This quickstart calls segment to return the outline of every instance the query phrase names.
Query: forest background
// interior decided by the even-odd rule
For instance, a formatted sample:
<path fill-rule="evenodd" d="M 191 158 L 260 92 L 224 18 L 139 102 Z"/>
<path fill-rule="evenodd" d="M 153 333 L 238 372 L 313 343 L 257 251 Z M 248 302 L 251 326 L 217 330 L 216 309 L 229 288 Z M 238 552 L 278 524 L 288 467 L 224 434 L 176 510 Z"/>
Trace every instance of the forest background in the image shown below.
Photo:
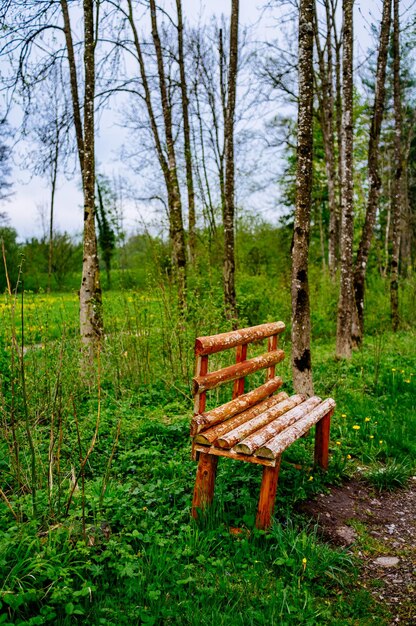
<path fill-rule="evenodd" d="M 3 575 L 0 600 L 0 624 L 86 623 L 347 624 L 389 620 L 385 607 L 376 605 L 370 592 L 357 585 L 356 554 L 341 552 L 323 543 L 297 512 L 299 502 L 354 474 L 379 489 L 405 485 L 414 470 L 415 435 L 414 332 L 416 197 L 415 77 L 414 72 L 415 19 L 411 4 L 386 0 L 363 18 L 374 43 L 358 60 L 353 30 L 364 11 L 353 14 L 353 1 L 269 3 L 258 12 L 276 35 L 259 42 L 239 20 L 239 0 L 232 0 L 226 15 L 190 24 L 180 1 L 166 3 L 125 1 L 44 2 L 6 1 L 0 13 L 4 119 L 1 124 L 0 191 L 5 202 L 0 231 L 2 242 L 1 421 L 0 565 Z M 338 406 L 332 430 L 330 471 L 325 476 L 309 467 L 311 441 L 301 440 L 286 457 L 275 527 L 267 536 L 253 529 L 258 474 L 251 468 L 223 469 L 217 507 L 197 525 L 189 520 L 189 501 L 194 469 L 187 445 L 195 337 L 279 319 L 288 324 L 283 346 L 289 355 L 282 369 L 286 389 L 334 396 Z M 43 234 L 20 241 L 6 214 L 13 211 L 12 161 L 49 182 L 49 199 L 39 211 Z M 100 170 L 107 157 L 97 149 L 96 138 L 107 110 L 116 111 L 128 137 L 118 157 L 134 175 L 127 180 Z M 64 176 L 78 181 L 83 201 L 83 237 L 56 229 L 57 187 Z M 132 206 L 144 206 L 153 216 L 131 232 L 125 225 Z M 363 534 L 356 550 L 376 551 Z M 244 528 L 243 534 L 229 534 L 229 525 Z"/>

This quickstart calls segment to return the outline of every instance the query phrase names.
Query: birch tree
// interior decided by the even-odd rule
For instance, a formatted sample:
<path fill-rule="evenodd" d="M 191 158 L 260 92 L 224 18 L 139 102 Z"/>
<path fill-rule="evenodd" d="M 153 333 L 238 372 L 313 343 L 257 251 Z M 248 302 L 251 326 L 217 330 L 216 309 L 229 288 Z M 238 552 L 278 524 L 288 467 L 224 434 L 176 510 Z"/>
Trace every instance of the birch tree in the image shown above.
<path fill-rule="evenodd" d="M 399 298 L 398 289 L 399 267 L 400 239 L 400 232 L 402 205 L 402 178 L 403 174 L 402 151 L 402 116 L 401 97 L 400 74 L 400 33 L 399 10 L 399 0 L 393 0 L 393 88 L 394 110 L 394 174 L 392 188 L 391 210 L 392 216 L 392 246 L 390 266 L 390 295 L 392 327 L 395 332 L 398 328 L 399 324 Z"/>
<path fill-rule="evenodd" d="M 292 256 L 292 285 L 291 289 L 292 305 L 292 361 L 293 381 L 295 392 L 313 395 L 313 389 L 311 365 L 310 336 L 311 332 L 308 272 L 308 262 L 310 223 L 312 179 L 313 137 L 313 38 L 314 0 L 301 0 L 299 14 L 299 75 L 297 161 L 297 187 Z"/>
<path fill-rule="evenodd" d="M 338 264 L 339 228 L 340 217 L 339 212 L 339 202 L 336 194 L 337 184 L 337 170 L 336 165 L 335 142 L 334 114 L 335 108 L 333 47 L 333 32 L 336 28 L 335 7 L 329 0 L 325 0 L 324 4 L 325 14 L 325 27 L 326 31 L 323 48 L 320 39 L 318 19 L 316 8 L 316 3 L 314 3 L 314 33 L 318 64 L 316 74 L 319 79 L 319 83 L 316 90 L 319 107 L 317 113 L 321 127 L 325 154 L 325 161 L 328 191 L 329 225 L 328 250 L 328 263 L 330 274 L 334 279 Z M 335 42 L 337 40 L 335 31 Z"/>
<path fill-rule="evenodd" d="M 43 85 L 43 80 L 51 74 L 56 66 L 62 69 L 67 63 L 72 104 L 73 120 L 81 174 L 84 203 L 84 222 L 82 279 L 80 289 L 80 326 L 81 340 L 86 350 L 87 358 L 91 360 L 102 334 L 102 319 L 101 292 L 94 218 L 95 157 L 94 153 L 95 131 L 94 101 L 95 95 L 95 49 L 97 44 L 100 1 L 96 0 L 83 0 L 81 13 L 83 32 L 80 41 L 74 42 L 68 0 L 50 3 L 26 1 L 24 10 L 16 3 L 9 3 L 4 12 L 4 20 L 7 25 L 2 34 L 2 53 L 9 56 L 11 70 L 7 84 L 13 94 L 19 93 L 26 118 L 31 116 L 32 102 Z M 54 89 L 60 89 L 59 83 Z"/>
<path fill-rule="evenodd" d="M 83 0 L 83 24 L 84 28 L 83 55 L 84 82 L 83 89 L 83 118 L 81 113 L 78 83 L 78 71 L 75 58 L 73 39 L 67 0 L 61 0 L 61 6 L 64 23 L 64 28 L 69 68 L 74 121 L 82 180 L 84 203 L 83 260 L 81 285 L 79 293 L 80 303 L 80 321 L 81 339 L 86 349 L 89 360 L 91 360 L 102 336 L 103 329 L 102 318 L 102 300 L 95 225 L 95 108 L 94 104 L 95 92 L 95 59 L 96 33 L 95 12 L 99 7 L 94 0 Z"/>
<path fill-rule="evenodd" d="M 189 103 L 185 64 L 184 43 L 184 29 L 182 11 L 182 0 L 176 0 L 177 18 L 178 52 L 178 60 L 180 76 L 181 98 L 183 125 L 185 166 L 186 170 L 186 181 L 188 201 L 188 225 L 189 257 L 191 262 L 195 262 L 196 244 L 196 235 L 195 230 L 196 226 L 195 203 L 195 196 L 193 175 L 192 156 L 191 135 L 189 113 Z"/>
<path fill-rule="evenodd" d="M 235 282 L 235 249 L 234 232 L 235 210 L 235 189 L 234 134 L 238 62 L 238 32 L 239 10 L 239 0 L 231 0 L 230 42 L 229 47 L 228 86 L 228 94 L 225 114 L 224 135 L 225 171 L 225 202 L 223 212 L 224 244 L 224 264 L 223 269 L 225 306 L 227 318 L 231 320 L 236 325 L 237 316 Z"/>
<path fill-rule="evenodd" d="M 385 106 L 386 88 L 386 70 L 391 22 L 391 12 L 392 4 L 391 0 L 384 0 L 380 32 L 376 74 L 375 90 L 368 147 L 368 173 L 369 187 L 365 219 L 355 263 L 354 276 L 354 286 L 355 306 L 353 312 L 352 340 L 354 345 L 359 345 L 362 340 L 364 328 L 364 310 L 365 280 L 368 257 L 373 236 L 381 185 L 381 178 L 379 170 L 379 149 L 381 129 Z"/>
<path fill-rule="evenodd" d="M 183 220 L 181 192 L 179 183 L 172 113 L 172 103 L 169 91 L 161 41 L 159 31 L 155 0 L 150 0 L 151 33 L 156 63 L 157 87 L 157 95 L 161 110 L 163 123 L 160 129 L 152 96 L 152 90 L 149 78 L 149 71 L 146 65 L 142 42 L 137 27 L 134 13 L 132 0 L 127 0 L 127 12 L 124 13 L 128 21 L 133 38 L 133 45 L 134 55 L 138 64 L 142 89 L 141 97 L 144 101 L 149 124 L 157 156 L 165 184 L 168 202 L 169 234 L 172 246 L 172 258 L 175 278 L 178 288 L 179 305 L 181 310 L 185 309 L 186 295 L 186 278 L 187 268 L 185 234 Z M 119 10 L 124 11 L 120 6 Z"/>
<path fill-rule="evenodd" d="M 343 14 L 342 55 L 342 97 L 343 103 L 342 120 L 341 167 L 342 203 L 340 251 L 341 255 L 340 292 L 338 304 L 337 321 L 336 354 L 338 358 L 351 358 L 352 342 L 351 335 L 353 303 L 353 237 L 354 217 L 353 194 L 353 0 L 343 0 L 342 9 Z"/>

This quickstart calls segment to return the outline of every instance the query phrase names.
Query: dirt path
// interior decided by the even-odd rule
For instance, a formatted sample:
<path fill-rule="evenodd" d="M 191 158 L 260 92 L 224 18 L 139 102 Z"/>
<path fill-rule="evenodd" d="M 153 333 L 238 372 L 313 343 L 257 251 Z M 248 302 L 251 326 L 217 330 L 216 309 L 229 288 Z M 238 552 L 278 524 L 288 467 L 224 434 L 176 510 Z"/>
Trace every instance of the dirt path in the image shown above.
<path fill-rule="evenodd" d="M 361 585 L 369 590 L 377 602 L 384 604 L 391 614 L 390 625 L 416 626 L 416 477 L 412 478 L 407 488 L 388 493 L 378 493 L 364 483 L 354 480 L 347 483 L 340 487 L 333 487 L 329 494 L 322 494 L 313 501 L 302 505 L 301 512 L 317 521 L 323 538 L 339 546 L 347 546 L 362 562 L 359 580 Z"/>

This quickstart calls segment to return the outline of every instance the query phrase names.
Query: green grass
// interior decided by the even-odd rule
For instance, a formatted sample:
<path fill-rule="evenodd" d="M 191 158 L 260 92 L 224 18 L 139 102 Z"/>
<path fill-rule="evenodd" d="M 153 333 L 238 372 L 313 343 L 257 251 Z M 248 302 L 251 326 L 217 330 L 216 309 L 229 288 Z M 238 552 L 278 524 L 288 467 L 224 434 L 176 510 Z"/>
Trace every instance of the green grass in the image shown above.
<path fill-rule="evenodd" d="M 312 468 L 313 437 L 302 438 L 286 452 L 282 465 L 276 507 L 276 522 L 270 533 L 257 532 L 254 525 L 261 468 L 220 459 L 214 506 L 198 524 L 190 520 L 189 509 L 196 468 L 191 458 L 188 431 L 192 403 L 190 384 L 193 368 L 192 348 L 195 335 L 225 330 L 220 289 L 211 286 L 204 300 L 195 288 L 185 329 L 176 318 L 173 295 L 166 288 L 106 293 L 104 298 L 107 335 L 99 363 L 89 385 L 82 385 L 79 367 L 78 308 L 76 294 L 28 294 L 24 296 L 25 345 L 36 345 L 24 354 L 27 412 L 26 418 L 19 360 L 9 342 L 14 326 L 20 341 L 20 300 L 12 323 L 8 297 L 2 300 L 3 325 L 0 337 L 1 395 L 0 486 L 8 500 L 0 499 L 0 624 L 236 624 L 345 625 L 388 624 L 389 617 L 356 582 L 356 563 L 348 553 L 326 546 L 295 512 L 296 504 L 323 491 L 354 473 L 357 465 L 367 467 L 366 477 L 378 488 L 390 488 L 403 483 L 413 467 L 416 449 L 415 397 L 416 332 L 408 327 L 395 335 L 373 325 L 362 349 L 347 363 L 334 360 L 333 315 L 324 304 L 334 300 L 333 288 L 323 283 L 315 287 L 313 364 L 316 394 L 333 396 L 338 404 L 331 427 L 331 462 L 327 475 Z M 264 284 L 250 276 L 250 294 L 245 301 L 246 323 L 257 323 L 255 310 Z M 29 422 L 36 463 L 37 518 L 33 519 L 31 457 L 24 420 Z M 68 506 L 73 480 L 92 440 L 98 422 L 98 437 L 79 483 Z M 274 292 L 268 301 L 268 319 L 283 318 L 289 302 L 281 306 Z M 278 369 L 291 393 L 288 333 L 281 343 L 289 357 Z M 212 404 L 227 399 L 225 390 L 212 396 Z M 230 534 L 230 527 L 244 529 L 241 534 Z M 371 306 L 387 307 L 381 298 Z M 375 321 L 372 307 L 368 316 Z"/>

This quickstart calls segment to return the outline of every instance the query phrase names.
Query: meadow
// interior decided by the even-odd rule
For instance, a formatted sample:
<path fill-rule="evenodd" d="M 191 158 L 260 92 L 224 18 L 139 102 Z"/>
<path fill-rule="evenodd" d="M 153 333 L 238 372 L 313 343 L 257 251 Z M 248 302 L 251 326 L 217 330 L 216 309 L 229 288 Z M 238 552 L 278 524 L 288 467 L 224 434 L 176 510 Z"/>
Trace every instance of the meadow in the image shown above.
<path fill-rule="evenodd" d="M 78 305 L 76 293 L 22 293 L 2 296 L 0 348 L 1 381 L 0 500 L 0 624 L 96 624 L 317 625 L 388 624 L 391 617 L 358 582 L 358 563 L 354 550 L 339 550 L 322 541 L 316 528 L 298 512 L 299 504 L 354 476 L 371 484 L 374 490 L 401 488 L 415 469 L 416 337 L 412 316 L 415 284 L 404 280 L 401 292 L 402 329 L 396 335 L 389 331 L 388 294 L 382 279 L 375 276 L 368 292 L 365 343 L 349 362 L 334 360 L 336 287 L 317 271 L 312 283 L 313 367 L 316 394 L 334 397 L 338 405 L 331 426 L 330 469 L 325 474 L 312 467 L 313 437 L 303 438 L 284 453 L 273 528 L 268 534 L 254 529 L 254 521 L 261 474 L 259 467 L 220 460 L 214 507 L 196 523 L 189 516 L 196 465 L 190 458 L 189 423 L 192 407 L 190 382 L 193 372 L 193 344 L 196 336 L 228 329 L 222 315 L 221 282 L 194 279 L 186 322 L 177 318 L 174 290 L 161 281 L 140 289 L 116 289 L 104 293 L 106 337 L 94 371 L 87 381 L 80 367 L 78 335 Z M 290 297 L 284 280 L 274 289 L 259 276 L 244 276 L 238 283 L 241 323 L 247 325 L 282 319 L 288 326 L 281 343 L 287 357 L 277 370 L 285 381 L 284 390 L 291 394 L 290 349 Z M 224 389 L 212 401 L 226 399 Z"/>

